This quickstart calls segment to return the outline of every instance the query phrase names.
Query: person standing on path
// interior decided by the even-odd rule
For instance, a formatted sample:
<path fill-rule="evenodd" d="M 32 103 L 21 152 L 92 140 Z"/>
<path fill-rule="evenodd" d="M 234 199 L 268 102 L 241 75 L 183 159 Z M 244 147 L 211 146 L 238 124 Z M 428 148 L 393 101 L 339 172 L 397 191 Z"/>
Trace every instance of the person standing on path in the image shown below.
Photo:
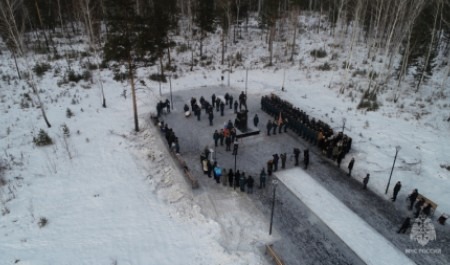
<path fill-rule="evenodd" d="M 208 119 L 209 119 L 210 126 L 213 126 L 213 121 L 214 115 L 212 109 L 209 113 Z"/>
<path fill-rule="evenodd" d="M 269 120 L 266 126 L 267 130 L 267 135 L 270 136 L 271 135 L 270 132 L 272 128 L 272 122 Z"/>
<path fill-rule="evenodd" d="M 412 210 L 414 203 L 415 203 L 418 196 L 418 190 L 416 189 L 414 189 L 412 193 L 408 196 L 409 201 L 410 199 L 410 204 L 408 208 L 410 210 Z"/>
<path fill-rule="evenodd" d="M 404 221 L 402 225 L 398 231 L 396 232 L 399 233 L 406 233 L 407 229 L 409 228 L 411 224 L 410 219 L 410 217 L 407 217 Z"/>
<path fill-rule="evenodd" d="M 214 143 L 215 143 L 215 147 L 216 147 L 218 146 L 219 134 L 217 130 L 216 129 L 213 135 Z"/>
<path fill-rule="evenodd" d="M 247 190 L 248 194 L 252 194 L 253 192 L 254 180 L 252 176 L 250 174 L 247 180 Z"/>
<path fill-rule="evenodd" d="M 400 191 L 401 187 L 401 183 L 399 180 L 394 187 L 393 192 L 393 196 L 391 200 L 394 201 L 396 200 L 398 192 Z"/>
<path fill-rule="evenodd" d="M 282 153 L 281 155 L 280 153 L 281 163 L 281 168 L 284 169 L 285 169 L 287 156 L 286 153 Z"/>
<path fill-rule="evenodd" d="M 300 149 L 296 148 L 293 149 L 295 160 L 295 166 L 298 166 L 299 165 L 299 161 Z"/>
<path fill-rule="evenodd" d="M 262 189 L 260 188 L 265 188 L 266 177 L 266 173 L 264 168 L 262 168 L 262 170 L 260 174 L 260 184 L 259 188 Z"/>
<path fill-rule="evenodd" d="M 237 170 L 234 176 L 234 181 L 233 186 L 234 184 L 234 190 L 238 185 L 239 187 L 239 183 L 241 175 L 239 170 Z"/>
<path fill-rule="evenodd" d="M 259 118 L 257 114 L 256 113 L 253 120 L 254 126 L 255 127 L 257 127 L 259 122 Z"/>
<path fill-rule="evenodd" d="M 370 174 L 367 174 L 365 178 L 363 180 L 363 189 L 367 189 L 367 185 L 369 181 Z"/>
<path fill-rule="evenodd" d="M 307 170 L 309 162 L 309 149 L 305 149 L 307 150 L 304 150 L 304 162 L 305 170 Z"/>
<path fill-rule="evenodd" d="M 214 93 L 211 98 L 212 102 L 212 108 L 216 107 L 215 106 L 216 100 L 216 96 Z"/>
<path fill-rule="evenodd" d="M 277 171 L 278 170 L 278 166 L 279 156 L 278 154 L 274 154 L 273 157 L 273 172 Z"/>
<path fill-rule="evenodd" d="M 271 176 L 272 175 L 273 165 L 273 160 L 269 160 L 267 163 L 268 176 Z"/>
<path fill-rule="evenodd" d="M 228 172 L 228 178 L 229 186 L 232 187 L 233 187 L 234 175 L 233 170 L 230 168 Z"/>
<path fill-rule="evenodd" d="M 352 156 L 352 158 L 350 162 L 349 161 L 348 168 L 349 172 L 348 172 L 347 176 L 351 177 L 351 172 L 353 168 L 355 160 Z"/>

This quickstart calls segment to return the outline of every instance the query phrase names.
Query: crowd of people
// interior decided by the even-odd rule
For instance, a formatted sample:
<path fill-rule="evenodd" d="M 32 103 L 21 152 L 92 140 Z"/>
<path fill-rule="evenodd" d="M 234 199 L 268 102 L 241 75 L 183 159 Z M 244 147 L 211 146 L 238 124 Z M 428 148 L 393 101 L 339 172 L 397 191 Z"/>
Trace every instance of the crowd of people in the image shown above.
<path fill-rule="evenodd" d="M 214 180 L 217 184 L 221 184 L 224 186 L 228 186 L 231 188 L 238 189 L 242 192 L 253 193 L 253 189 L 255 184 L 255 180 L 253 176 L 249 175 L 247 177 L 244 171 L 237 170 L 234 172 L 232 168 L 228 169 L 219 166 L 217 161 L 212 161 L 209 159 L 210 151 L 207 147 L 201 155 L 200 159 L 202 167 L 203 173 Z M 265 177 L 266 175 L 263 168 L 260 178 L 259 188 L 265 188 Z"/>
<path fill-rule="evenodd" d="M 345 155 L 351 150 L 352 138 L 341 132 L 335 133 L 331 127 L 326 123 L 320 120 L 316 120 L 315 118 L 310 118 L 306 112 L 273 94 L 266 96 L 262 96 L 261 101 L 261 109 L 271 116 L 274 120 L 269 120 L 266 126 L 267 130 L 267 135 L 276 134 L 278 128 L 278 133 L 287 132 L 288 128 L 304 139 L 312 144 L 317 145 L 324 155 L 340 164 Z"/>

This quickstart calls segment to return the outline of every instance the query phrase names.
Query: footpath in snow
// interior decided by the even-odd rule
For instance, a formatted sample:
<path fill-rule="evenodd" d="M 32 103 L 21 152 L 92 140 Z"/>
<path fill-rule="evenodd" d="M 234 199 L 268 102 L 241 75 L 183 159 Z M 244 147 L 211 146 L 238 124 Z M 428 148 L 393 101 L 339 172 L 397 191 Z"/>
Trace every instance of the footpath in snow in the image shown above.
<path fill-rule="evenodd" d="M 277 178 L 296 196 L 357 255 L 367 264 L 405 264 L 416 264 L 411 260 L 386 239 L 323 187 L 322 185 L 312 178 L 304 170 L 297 168 L 281 171 L 276 173 Z"/>

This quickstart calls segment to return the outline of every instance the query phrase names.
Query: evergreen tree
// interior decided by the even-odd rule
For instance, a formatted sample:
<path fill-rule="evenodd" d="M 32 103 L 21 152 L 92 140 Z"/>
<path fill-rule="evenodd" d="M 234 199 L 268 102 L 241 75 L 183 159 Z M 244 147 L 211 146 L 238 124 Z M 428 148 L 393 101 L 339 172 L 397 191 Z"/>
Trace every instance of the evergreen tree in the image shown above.
<path fill-rule="evenodd" d="M 134 1 L 130 0 L 105 0 L 106 10 L 106 21 L 108 29 L 107 39 L 104 48 L 104 54 L 106 62 L 112 60 L 126 63 L 131 86 L 135 131 L 139 131 L 138 115 L 137 111 L 136 98 L 134 79 L 135 62 L 144 60 L 150 57 L 154 60 L 154 57 L 150 56 L 155 50 L 154 43 L 151 36 L 151 29 L 146 22 L 147 18 L 138 15 L 134 7 Z"/>
<path fill-rule="evenodd" d="M 200 34 L 199 38 L 200 44 L 200 58 L 204 57 L 203 56 L 203 41 L 207 34 L 213 32 L 215 29 L 215 1 L 213 0 L 196 0 L 195 15 L 194 21 L 200 30 Z"/>

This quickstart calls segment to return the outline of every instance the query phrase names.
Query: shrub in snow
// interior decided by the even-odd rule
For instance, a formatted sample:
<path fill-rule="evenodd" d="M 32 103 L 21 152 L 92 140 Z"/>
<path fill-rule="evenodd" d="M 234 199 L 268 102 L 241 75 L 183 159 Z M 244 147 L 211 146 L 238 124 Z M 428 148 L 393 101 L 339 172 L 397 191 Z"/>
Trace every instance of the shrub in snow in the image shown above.
<path fill-rule="evenodd" d="M 51 69 L 51 65 L 47 63 L 38 63 L 33 67 L 33 71 L 37 76 L 42 77 L 45 73 L 46 72 L 50 69 Z"/>
<path fill-rule="evenodd" d="M 161 82 L 165 82 L 163 83 L 167 82 L 166 76 L 165 75 L 157 74 L 151 74 L 149 77 L 149 79 L 154 81 Z"/>
<path fill-rule="evenodd" d="M 70 118 L 75 115 L 74 114 L 70 109 L 71 108 L 67 108 L 66 111 L 66 117 L 68 118 Z"/>
<path fill-rule="evenodd" d="M 38 224 L 39 228 L 41 228 L 47 225 L 48 223 L 48 222 L 47 218 L 43 217 L 42 216 L 39 220 Z"/>
<path fill-rule="evenodd" d="M 43 146 L 53 144 L 53 142 L 52 140 L 47 133 L 47 132 L 42 129 L 39 132 L 38 136 L 33 138 L 33 142 L 38 146 Z"/>
<path fill-rule="evenodd" d="M 357 109 L 365 109 L 368 111 L 374 111 L 378 110 L 379 106 L 378 102 L 377 101 L 377 97 L 375 92 L 371 92 L 367 91 L 363 94 L 363 96 L 360 102 L 357 107 Z"/>
<path fill-rule="evenodd" d="M 90 71 L 88 70 L 84 70 L 86 71 L 83 71 L 82 77 L 85 82 L 92 81 L 92 75 Z"/>
<path fill-rule="evenodd" d="M 78 82 L 82 79 L 83 79 L 83 76 L 77 73 L 73 70 L 69 70 L 67 77 L 67 79 L 68 81 L 77 83 Z"/>
<path fill-rule="evenodd" d="M 323 58 L 327 56 L 327 54 L 325 50 L 321 49 L 315 49 L 310 52 L 311 56 L 313 56 L 315 58 Z"/>
<path fill-rule="evenodd" d="M 331 66 L 326 62 L 324 64 L 317 67 L 317 69 L 323 71 L 327 71 L 331 70 Z"/>
<path fill-rule="evenodd" d="M 364 77 L 367 73 L 368 72 L 364 69 L 365 70 L 358 69 L 356 70 L 352 73 L 352 77 L 355 77 L 359 75 L 359 76 L 363 76 Z"/>
<path fill-rule="evenodd" d="M 64 123 L 61 127 L 61 128 L 63 132 L 64 136 L 69 137 L 70 135 L 70 131 L 67 125 L 65 124 Z"/>

